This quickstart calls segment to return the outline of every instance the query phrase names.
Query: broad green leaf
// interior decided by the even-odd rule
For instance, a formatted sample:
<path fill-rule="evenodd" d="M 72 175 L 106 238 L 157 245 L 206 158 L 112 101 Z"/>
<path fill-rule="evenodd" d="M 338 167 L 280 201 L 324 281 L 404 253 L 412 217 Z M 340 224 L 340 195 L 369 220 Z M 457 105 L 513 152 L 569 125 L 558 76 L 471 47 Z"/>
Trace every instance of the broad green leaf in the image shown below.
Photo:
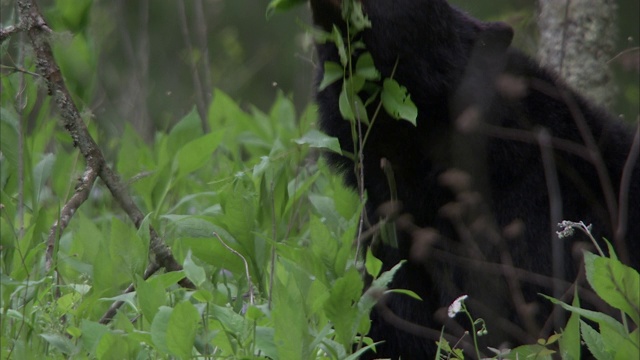
<path fill-rule="evenodd" d="M 177 177 L 180 178 L 200 168 L 207 162 L 211 161 L 211 156 L 223 138 L 224 132 L 222 131 L 215 131 L 215 132 L 207 134 L 186 144 L 178 150 L 174 162 L 174 167 L 177 168 Z"/>
<path fill-rule="evenodd" d="M 355 268 L 351 268 L 345 275 L 337 280 L 330 289 L 330 295 L 324 305 L 324 309 L 327 316 L 334 325 L 337 341 L 346 347 L 351 346 L 353 340 L 360 322 L 356 322 L 358 310 L 353 304 L 356 304 L 362 295 L 362 291 L 364 286 L 361 276 Z"/>
<path fill-rule="evenodd" d="M 136 291 L 138 303 L 141 311 L 149 323 L 151 323 L 161 306 L 165 305 L 167 296 L 165 292 L 165 288 L 159 278 L 154 277 L 144 280 L 138 276 L 136 283 Z"/>
<path fill-rule="evenodd" d="M 80 339 L 84 350 L 90 353 L 94 353 L 95 352 L 99 342 L 104 335 L 109 332 L 109 328 L 105 325 L 92 321 L 86 319 L 82 319 L 80 326 L 81 332 L 82 334 Z"/>
<path fill-rule="evenodd" d="M 382 261 L 375 257 L 372 252 L 370 247 L 368 247 L 366 253 L 366 257 L 365 266 L 368 274 L 375 278 L 378 276 L 382 268 Z"/>
<path fill-rule="evenodd" d="M 124 130 L 119 142 L 119 150 L 116 168 L 118 172 L 123 178 L 128 179 L 143 172 L 155 170 L 154 158 L 157 154 L 153 154 L 150 148 L 138 134 L 134 128 L 128 122 L 124 124 Z"/>
<path fill-rule="evenodd" d="M 374 81 L 380 79 L 380 74 L 376 67 L 375 67 L 373 59 L 371 53 L 367 52 L 360 55 L 356 63 L 356 74 L 367 80 Z"/>
<path fill-rule="evenodd" d="M 288 277 L 284 283 L 276 279 L 273 290 L 273 301 L 272 318 L 274 322 L 274 342 L 278 352 L 279 359 L 303 359 L 308 357 L 305 355 L 308 350 L 305 345 L 308 340 L 308 327 L 306 321 L 299 321 L 306 318 L 304 306 L 303 296 L 292 277 Z"/>
<path fill-rule="evenodd" d="M 138 237 L 137 231 L 132 225 L 124 223 L 115 217 L 111 224 L 111 238 L 109 244 L 109 254 L 114 263 L 123 271 L 127 271 L 133 274 L 142 272 L 146 264 L 148 257 L 148 244 Z"/>
<path fill-rule="evenodd" d="M 48 153 L 42 157 L 42 159 L 38 163 L 33 170 L 33 183 L 35 196 L 34 197 L 34 206 L 37 206 L 40 202 L 40 196 L 45 185 L 51 175 L 56 156 L 54 154 Z"/>
<path fill-rule="evenodd" d="M 200 118 L 197 112 L 194 108 L 179 121 L 171 130 L 166 138 L 166 140 L 160 143 L 158 163 L 161 166 L 172 161 L 176 155 L 177 152 L 188 143 L 203 136 L 202 126 Z M 212 127 L 213 130 L 218 129 Z"/>
<path fill-rule="evenodd" d="M 257 326 L 255 336 L 255 341 L 256 349 L 260 351 L 266 358 L 275 360 L 279 360 L 278 354 L 278 350 L 275 344 L 274 338 L 275 334 L 275 330 L 273 327 Z"/>
<path fill-rule="evenodd" d="M 589 283 L 599 296 L 610 305 L 625 312 L 636 324 L 640 324 L 640 276 L 638 272 L 617 260 L 601 257 L 585 251 L 585 266 L 587 279 Z"/>
<path fill-rule="evenodd" d="M 341 91 L 339 95 L 338 106 L 339 104 L 339 110 L 342 117 L 346 120 L 353 121 L 355 120 L 355 116 L 352 109 L 347 91 L 346 86 L 343 86 Z"/>
<path fill-rule="evenodd" d="M 194 263 L 191 257 L 191 251 L 189 251 L 183 263 L 183 268 L 186 275 L 198 288 L 205 282 L 207 278 L 205 272 L 203 268 Z"/>
<path fill-rule="evenodd" d="M 152 279 L 158 279 L 153 281 L 159 281 L 162 285 L 163 288 L 166 288 L 177 283 L 185 277 L 184 271 L 176 271 L 172 272 L 156 275 Z"/>
<path fill-rule="evenodd" d="M 309 145 L 310 147 L 317 148 L 327 149 L 339 154 L 343 154 L 342 153 L 339 142 L 337 138 L 329 136 L 317 130 L 313 129 L 302 136 L 301 138 L 294 140 L 297 144 L 302 145 Z"/>
<path fill-rule="evenodd" d="M 89 16 L 93 0 L 57 0 L 55 9 L 58 13 L 58 19 L 60 19 L 65 26 L 65 30 L 75 32 L 81 32 L 87 25 L 89 21 Z"/>
<path fill-rule="evenodd" d="M 171 314 L 168 323 L 166 334 L 166 344 L 169 351 L 180 358 L 189 360 L 192 356 L 192 350 L 195 340 L 196 332 L 200 318 L 198 311 L 189 301 L 183 301 L 176 305 Z"/>
<path fill-rule="evenodd" d="M 52 333 L 43 333 L 39 335 L 48 342 L 47 343 L 62 353 L 68 355 L 72 354 L 74 352 L 75 346 L 70 339 L 60 334 Z"/>
<path fill-rule="evenodd" d="M 324 67 L 323 78 L 321 82 L 318 87 L 318 91 L 321 91 L 338 80 L 342 79 L 344 76 L 344 68 L 339 64 L 334 62 L 328 61 L 324 61 Z"/>
<path fill-rule="evenodd" d="M 133 345 L 121 334 L 116 334 L 107 332 L 101 338 L 96 349 L 96 356 L 99 360 L 124 359 L 132 358 L 130 349 L 137 344 Z"/>
<path fill-rule="evenodd" d="M 411 100 L 406 88 L 393 79 L 385 79 L 383 83 L 383 87 L 381 95 L 381 100 L 384 108 L 389 115 L 396 119 L 403 119 L 408 121 L 416 127 L 417 116 L 418 114 L 416 105 Z"/>
<path fill-rule="evenodd" d="M 523 345 L 511 350 L 511 352 L 503 358 L 507 359 L 516 360 L 528 359 L 543 360 L 553 360 L 552 354 L 549 353 L 550 350 L 543 346 L 538 344 L 532 344 L 530 345 Z"/>
<path fill-rule="evenodd" d="M 611 352 L 607 345 L 604 341 L 600 333 L 599 333 L 588 324 L 581 320 L 580 322 L 580 326 L 582 337 L 589 350 L 594 357 L 599 360 L 612 360 L 613 356 Z"/>
<path fill-rule="evenodd" d="M 294 130 L 296 127 L 296 112 L 295 107 L 293 103 L 289 97 L 284 95 L 282 91 L 278 91 L 278 95 L 275 101 L 270 110 L 269 114 L 270 118 L 274 124 L 278 124 L 281 133 Z"/>
<path fill-rule="evenodd" d="M 164 354 L 169 355 L 169 349 L 167 343 L 167 333 L 170 320 L 173 310 L 174 309 L 166 306 L 162 306 L 154 317 L 152 322 L 150 331 L 153 342 L 157 350 Z"/>

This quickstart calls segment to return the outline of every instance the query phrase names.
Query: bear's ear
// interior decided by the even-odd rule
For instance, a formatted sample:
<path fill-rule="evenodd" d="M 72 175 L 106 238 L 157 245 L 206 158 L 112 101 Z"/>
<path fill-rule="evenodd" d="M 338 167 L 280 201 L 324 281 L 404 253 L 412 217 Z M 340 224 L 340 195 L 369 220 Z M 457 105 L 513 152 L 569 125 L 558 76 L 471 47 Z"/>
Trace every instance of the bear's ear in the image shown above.
<path fill-rule="evenodd" d="M 482 46 L 492 51 L 505 51 L 510 46 L 514 36 L 514 32 L 511 26 L 503 22 L 487 22 L 482 24 L 478 36 L 478 40 L 475 46 Z"/>
<path fill-rule="evenodd" d="M 320 27 L 326 31 L 330 32 L 335 24 L 339 26 L 343 23 L 341 12 L 342 0 L 310 0 L 310 6 L 312 11 L 313 21 L 315 25 Z"/>

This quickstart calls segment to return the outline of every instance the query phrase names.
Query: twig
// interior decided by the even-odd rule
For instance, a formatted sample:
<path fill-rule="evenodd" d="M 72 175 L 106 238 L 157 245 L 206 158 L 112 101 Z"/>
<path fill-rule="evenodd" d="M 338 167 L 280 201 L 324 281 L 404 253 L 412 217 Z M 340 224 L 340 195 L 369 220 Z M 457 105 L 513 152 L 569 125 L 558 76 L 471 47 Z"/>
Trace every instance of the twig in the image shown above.
<path fill-rule="evenodd" d="M 52 266 L 56 241 L 60 234 L 64 231 L 72 217 L 77 210 L 88 198 L 92 188 L 97 178 L 98 174 L 95 168 L 95 164 L 88 164 L 87 168 L 76 186 L 74 195 L 69 200 L 63 207 L 58 219 L 54 223 L 50 230 L 47 245 L 45 260 L 45 271 L 48 272 L 51 270 Z"/>
<path fill-rule="evenodd" d="M 14 26 L 15 25 L 8 26 L 4 28 L 0 29 L 0 44 L 14 34 L 19 32 L 23 30 L 22 27 L 22 23 L 18 23 L 18 24 Z"/>
<path fill-rule="evenodd" d="M 640 116 L 636 125 L 635 137 L 623 169 L 620 184 L 618 205 L 619 205 L 618 223 L 616 228 L 615 237 L 617 252 L 620 254 L 627 254 L 626 244 L 624 240 L 626 234 L 628 223 L 629 192 L 634 168 L 637 164 L 640 156 Z"/>
<path fill-rule="evenodd" d="M 254 305 L 254 293 L 248 263 L 245 257 L 237 251 L 226 244 L 219 235 L 218 233 L 214 232 L 213 234 L 220 242 L 223 246 L 236 255 L 241 258 L 244 264 L 245 268 L 245 272 L 247 277 L 249 292 L 250 304 Z"/>
<path fill-rule="evenodd" d="M 145 217 L 135 204 L 125 185 L 107 164 L 101 151 L 91 136 L 66 86 L 47 39 L 51 30 L 46 24 L 34 0 L 19 0 L 17 4 L 20 22 L 24 24 L 36 58 L 36 70 L 45 81 L 48 89 L 48 94 L 52 96 L 58 108 L 66 130 L 70 133 L 75 147 L 77 147 L 91 169 L 90 172 L 95 172 L 104 182 L 117 202 L 130 218 L 138 229 Z M 152 227 L 150 227 L 150 253 L 155 256 L 149 268 L 163 267 L 169 271 L 176 271 L 182 269 L 167 246 Z M 179 283 L 184 287 L 192 288 L 196 287 L 185 277 Z M 84 195 L 78 195 L 77 201 Z M 70 205 L 69 210 L 73 209 L 74 205 Z M 68 215 L 73 215 L 70 211 Z"/>
<path fill-rule="evenodd" d="M 539 143 L 546 182 L 550 211 L 549 215 L 550 225 L 550 235 L 552 239 L 552 273 L 554 278 L 565 279 L 564 263 L 565 259 L 564 243 L 554 238 L 556 225 L 562 220 L 563 209 L 561 192 L 551 141 L 551 136 L 548 130 L 544 128 L 537 133 Z M 557 311 L 553 314 L 555 327 L 559 329 L 566 323 L 562 312 Z M 563 293 L 563 288 L 554 282 L 553 289 L 553 298 L 560 298 Z"/>
<path fill-rule="evenodd" d="M 206 133 L 210 132 L 207 117 L 207 104 L 206 95 L 201 81 L 197 63 L 193 58 L 193 47 L 190 38 L 185 9 L 184 0 L 180 0 L 178 3 L 178 7 L 181 29 L 184 40 L 188 53 L 188 57 L 191 67 L 192 78 L 196 91 L 197 96 L 196 97 L 197 110 L 201 120 L 202 129 Z"/>

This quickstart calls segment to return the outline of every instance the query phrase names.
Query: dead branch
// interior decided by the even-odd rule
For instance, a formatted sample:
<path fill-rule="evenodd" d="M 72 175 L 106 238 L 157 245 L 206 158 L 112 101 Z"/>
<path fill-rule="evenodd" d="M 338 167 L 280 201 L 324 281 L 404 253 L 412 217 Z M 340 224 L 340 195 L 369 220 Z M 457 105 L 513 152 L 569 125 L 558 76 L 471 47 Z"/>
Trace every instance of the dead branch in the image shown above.
<path fill-rule="evenodd" d="M 62 231 L 75 211 L 86 199 L 97 174 L 102 179 L 116 201 L 127 214 L 138 229 L 141 224 L 144 216 L 131 197 L 126 186 L 119 177 L 106 163 L 104 156 L 89 132 L 66 86 L 59 68 L 54 58 L 48 38 L 52 31 L 47 25 L 34 0 L 19 0 L 17 4 L 19 16 L 19 23 L 23 24 L 22 28 L 27 34 L 34 52 L 37 72 L 45 80 L 49 95 L 53 97 L 58 108 L 65 128 L 72 137 L 74 146 L 79 149 L 87 164 L 87 169 L 75 194 L 64 207 L 59 220 L 53 225 L 48 246 L 52 246 L 51 252 L 55 241 L 55 235 Z M 172 255 L 171 251 L 154 229 L 150 227 L 150 249 L 153 257 L 149 269 L 156 270 L 161 267 L 169 271 L 182 270 L 181 266 Z M 194 288 L 194 284 L 185 278 L 179 282 L 183 287 Z M 2 36 L 7 32 L 3 31 Z"/>

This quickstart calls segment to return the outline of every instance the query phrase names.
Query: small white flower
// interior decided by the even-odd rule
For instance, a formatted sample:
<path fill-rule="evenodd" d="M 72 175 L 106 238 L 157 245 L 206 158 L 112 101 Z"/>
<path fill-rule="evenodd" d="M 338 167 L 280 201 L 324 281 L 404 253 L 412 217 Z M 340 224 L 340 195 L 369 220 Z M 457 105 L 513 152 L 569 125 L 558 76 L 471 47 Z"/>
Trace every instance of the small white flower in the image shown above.
<path fill-rule="evenodd" d="M 558 223 L 558 226 L 563 229 L 562 230 L 557 232 L 558 238 L 561 239 L 565 238 L 570 237 L 574 234 L 574 227 L 576 223 L 569 221 L 565 220 L 560 223 Z"/>
<path fill-rule="evenodd" d="M 462 295 L 453 301 L 453 303 L 449 306 L 448 311 L 448 315 L 450 318 L 454 318 L 456 314 L 460 312 L 462 308 L 464 300 L 468 298 L 468 295 Z"/>
<path fill-rule="evenodd" d="M 583 221 L 578 222 L 574 222 L 566 220 L 564 220 L 557 225 L 563 230 L 556 232 L 558 236 L 561 239 L 565 238 L 570 237 L 574 234 L 576 228 L 590 235 L 591 233 L 592 225 L 585 225 Z"/>

